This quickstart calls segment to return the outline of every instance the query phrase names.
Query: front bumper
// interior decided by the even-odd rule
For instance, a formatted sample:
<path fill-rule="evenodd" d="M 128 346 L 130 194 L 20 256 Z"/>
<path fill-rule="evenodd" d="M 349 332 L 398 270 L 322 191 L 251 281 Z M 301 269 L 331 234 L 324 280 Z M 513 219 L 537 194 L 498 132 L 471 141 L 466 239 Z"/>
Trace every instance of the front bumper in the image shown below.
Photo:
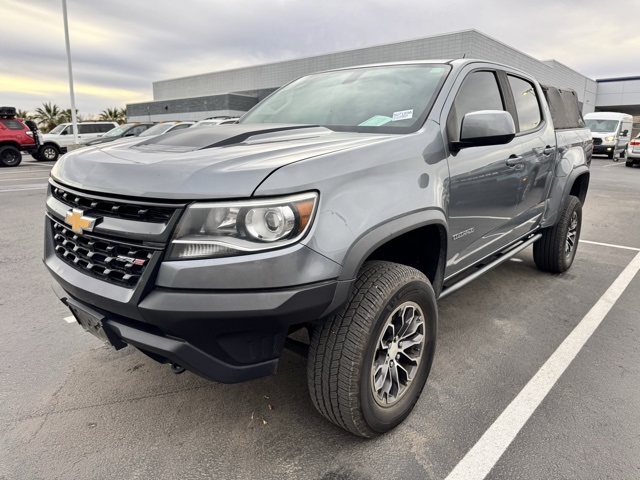
<path fill-rule="evenodd" d="M 602 145 L 594 145 L 593 149 L 593 153 L 596 154 L 609 154 L 614 151 L 615 147 L 617 146 L 613 144 L 609 145 L 604 144 Z"/>
<path fill-rule="evenodd" d="M 337 272 L 328 280 L 305 278 L 310 281 L 297 286 L 263 288 L 243 270 L 252 265 L 273 280 L 277 276 L 273 264 L 247 260 L 244 265 L 223 265 L 209 272 L 209 277 L 220 277 L 207 282 L 202 262 L 192 262 L 195 266 L 182 272 L 176 269 L 162 275 L 161 253 L 155 254 L 136 288 L 125 288 L 88 275 L 59 258 L 54 249 L 51 219 L 45 220 L 45 265 L 63 290 L 58 294 L 78 319 L 80 310 L 98 321 L 112 345 L 117 348 L 126 344 L 134 346 L 157 361 L 179 365 L 207 379 L 225 383 L 236 383 L 275 373 L 290 326 L 316 320 L 330 313 L 345 295 L 346 282 L 337 282 Z M 304 247 L 288 253 L 289 262 L 301 266 L 296 260 L 318 255 Z M 245 288 L 239 288 L 240 278 L 233 279 L 228 276 L 231 269 L 245 278 Z M 312 272 L 327 272 L 315 261 L 309 260 Z M 220 288 L 226 276 L 227 288 Z M 288 263 L 282 261 L 286 255 L 274 264 Z"/>
<path fill-rule="evenodd" d="M 139 309 L 144 318 L 153 321 L 148 323 L 120 316 L 89 305 L 73 295 L 61 296 L 61 300 L 68 306 L 82 325 L 89 330 L 82 317 L 87 315 L 99 322 L 103 333 L 101 337 L 117 349 L 127 344 L 135 347 L 158 362 L 176 364 L 207 379 L 223 383 L 236 383 L 274 374 L 284 346 L 284 341 L 290 325 L 319 317 L 333 299 L 337 282 L 328 282 L 323 284 L 303 287 L 276 292 L 250 292 L 229 294 L 218 292 L 175 292 L 155 290 L 140 304 Z"/>

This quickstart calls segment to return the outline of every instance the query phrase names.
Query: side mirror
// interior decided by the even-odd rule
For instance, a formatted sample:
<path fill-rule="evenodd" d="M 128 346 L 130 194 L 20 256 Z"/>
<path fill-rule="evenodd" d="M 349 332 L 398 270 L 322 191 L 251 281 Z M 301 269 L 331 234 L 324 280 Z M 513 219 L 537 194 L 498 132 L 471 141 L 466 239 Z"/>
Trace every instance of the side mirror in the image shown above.
<path fill-rule="evenodd" d="M 451 142 L 451 146 L 453 150 L 459 150 L 463 148 L 478 146 L 500 145 L 509 143 L 515 136 L 516 132 L 513 118 L 509 112 L 494 110 L 484 110 L 469 113 L 464 116 L 462 122 L 459 142 Z"/>
<path fill-rule="evenodd" d="M 135 136 L 134 133 L 130 132 L 131 133 L 127 133 L 123 136 L 126 137 L 131 137 Z"/>
<path fill-rule="evenodd" d="M 63 130 L 60 134 L 61 135 L 66 135 L 70 133 L 71 132 L 67 129 Z"/>
<path fill-rule="evenodd" d="M 627 130 L 623 130 L 621 134 L 621 136 L 627 136 L 629 131 Z"/>

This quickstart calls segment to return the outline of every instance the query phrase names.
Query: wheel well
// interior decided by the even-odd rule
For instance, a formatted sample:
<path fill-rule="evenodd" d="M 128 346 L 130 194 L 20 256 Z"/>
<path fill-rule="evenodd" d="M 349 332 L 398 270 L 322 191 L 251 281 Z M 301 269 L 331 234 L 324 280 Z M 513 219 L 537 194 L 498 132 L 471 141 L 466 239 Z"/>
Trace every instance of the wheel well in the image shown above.
<path fill-rule="evenodd" d="M 570 194 L 579 198 L 582 205 L 584 205 L 586 198 L 589 183 L 590 175 L 589 173 L 585 173 L 576 178 L 571 188 Z"/>
<path fill-rule="evenodd" d="M 20 150 L 20 146 L 18 143 L 12 142 L 1 142 L 0 144 L 0 148 L 6 146 L 10 146 Z"/>
<path fill-rule="evenodd" d="M 424 273 L 431 282 L 437 296 L 441 290 L 444 276 L 444 268 L 446 256 L 446 231 L 444 227 L 439 225 L 428 225 L 408 232 L 392 239 L 380 246 L 370 254 L 367 260 L 383 260 L 410 266 Z"/>
<path fill-rule="evenodd" d="M 55 148 L 56 148 L 56 150 L 60 151 L 60 148 L 56 143 L 52 142 L 46 142 L 42 143 L 41 147 L 47 146 L 51 146 Z"/>

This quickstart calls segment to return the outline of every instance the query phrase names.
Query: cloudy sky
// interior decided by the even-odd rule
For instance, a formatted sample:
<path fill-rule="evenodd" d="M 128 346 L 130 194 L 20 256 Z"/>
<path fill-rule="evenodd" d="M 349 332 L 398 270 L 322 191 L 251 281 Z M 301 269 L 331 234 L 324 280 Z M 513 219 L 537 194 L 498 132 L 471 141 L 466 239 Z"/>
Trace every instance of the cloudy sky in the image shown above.
<path fill-rule="evenodd" d="M 146 0 L 67 0 L 77 108 L 83 116 L 95 114 L 108 107 L 123 107 L 128 103 L 152 100 L 152 81 L 388 43 L 473 28 L 541 60 L 555 59 L 593 79 L 640 75 L 640 21 L 627 21 L 638 16 L 637 0 L 620 0 L 612 4 L 596 0 L 542 0 L 525 2 L 520 0 L 449 0 L 445 2 L 428 0 Z M 0 50 L 0 104 L 32 111 L 44 102 L 52 101 L 64 109 L 70 107 L 61 0 L 0 0 L 0 21 L 3 41 Z"/>

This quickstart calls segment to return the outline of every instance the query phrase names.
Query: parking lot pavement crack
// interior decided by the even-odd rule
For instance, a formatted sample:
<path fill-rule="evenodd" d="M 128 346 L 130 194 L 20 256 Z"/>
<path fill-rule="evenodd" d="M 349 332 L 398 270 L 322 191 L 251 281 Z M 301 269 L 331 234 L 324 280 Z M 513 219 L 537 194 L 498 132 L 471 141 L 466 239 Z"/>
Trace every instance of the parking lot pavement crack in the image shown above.
<path fill-rule="evenodd" d="M 101 403 L 79 406 L 32 415 L 27 415 L 20 417 L 15 420 L 16 423 L 21 421 L 57 415 L 66 413 L 80 411 L 98 407 L 101 407 L 131 402 L 153 398 L 157 398 L 181 393 L 214 388 L 216 384 L 212 384 L 170 391 L 130 398 L 120 399 Z"/>

